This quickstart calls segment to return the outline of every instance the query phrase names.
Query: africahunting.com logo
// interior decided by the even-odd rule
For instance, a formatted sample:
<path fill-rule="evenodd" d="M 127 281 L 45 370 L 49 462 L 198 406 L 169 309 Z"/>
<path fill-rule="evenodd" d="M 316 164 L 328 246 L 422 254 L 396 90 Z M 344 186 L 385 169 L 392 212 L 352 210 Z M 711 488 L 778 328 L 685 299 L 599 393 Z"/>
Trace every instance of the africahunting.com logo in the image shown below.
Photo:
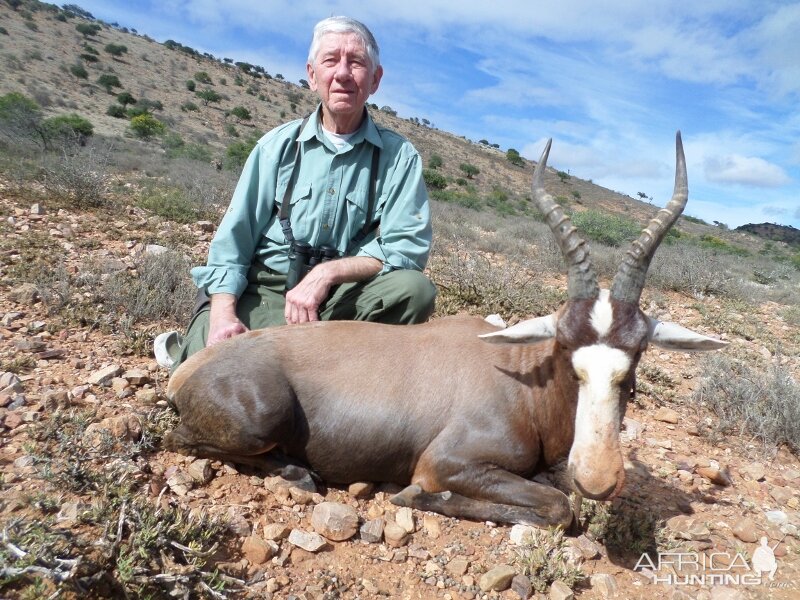
<path fill-rule="evenodd" d="M 756 586 L 765 584 L 771 587 L 784 587 L 780 583 L 774 581 L 778 566 L 774 553 L 775 546 L 771 547 L 766 537 L 762 537 L 750 561 L 744 553 L 716 552 L 707 553 L 672 551 L 659 552 L 655 558 L 647 553 L 642 554 L 634 568 L 636 572 L 646 573 L 653 584 L 710 586 L 713 585 L 741 585 Z"/>

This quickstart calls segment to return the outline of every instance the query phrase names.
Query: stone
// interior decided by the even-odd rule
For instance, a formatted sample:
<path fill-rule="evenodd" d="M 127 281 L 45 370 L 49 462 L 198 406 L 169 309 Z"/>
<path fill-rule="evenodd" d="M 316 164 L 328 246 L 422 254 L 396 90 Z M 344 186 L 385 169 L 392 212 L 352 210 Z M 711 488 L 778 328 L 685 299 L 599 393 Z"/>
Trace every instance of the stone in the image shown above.
<path fill-rule="evenodd" d="M 370 520 L 363 524 L 360 529 L 360 538 L 369 543 L 381 543 L 383 537 L 385 521 L 381 516 L 379 518 Z"/>
<path fill-rule="evenodd" d="M 759 538 L 759 533 L 756 525 L 750 518 L 741 518 L 732 527 L 732 532 L 736 538 L 742 541 L 750 543 L 755 543 Z"/>
<path fill-rule="evenodd" d="M 277 545 L 271 544 L 259 537 L 252 535 L 244 539 L 241 550 L 244 557 L 248 560 L 251 565 L 262 565 L 272 558 L 277 552 Z"/>
<path fill-rule="evenodd" d="M 495 591 L 502 592 L 509 588 L 512 580 L 516 573 L 514 567 L 507 565 L 498 565 L 482 575 L 479 580 L 479 587 L 484 592 Z"/>
<path fill-rule="evenodd" d="M 310 491 L 300 488 L 296 486 L 291 486 L 289 489 L 289 494 L 292 500 L 296 503 L 302 505 L 310 505 L 313 501 L 313 497 L 314 493 Z"/>
<path fill-rule="evenodd" d="M 4 392 L 21 392 L 23 388 L 21 380 L 16 374 L 9 372 L 4 372 L 0 374 L 0 389 Z"/>
<path fill-rule="evenodd" d="M 676 411 L 667 407 L 660 407 L 656 412 L 653 417 L 655 420 L 667 423 L 674 424 L 678 424 L 680 416 Z"/>
<path fill-rule="evenodd" d="M 204 220 L 196 223 L 197 227 L 203 232 L 207 233 L 211 233 L 215 231 L 215 226 L 213 222 Z"/>
<path fill-rule="evenodd" d="M 67 502 L 62 505 L 56 517 L 56 522 L 62 524 L 71 524 L 77 521 L 82 514 L 91 509 L 90 505 L 77 502 Z"/>
<path fill-rule="evenodd" d="M 428 537 L 435 539 L 441 536 L 441 528 L 439 522 L 437 518 L 431 515 L 423 515 L 423 527 Z"/>
<path fill-rule="evenodd" d="M 383 534 L 384 532 L 384 538 L 387 544 L 392 547 L 397 548 L 404 546 L 409 541 L 409 533 L 402 527 L 394 522 L 390 521 L 385 523 Z"/>
<path fill-rule="evenodd" d="M 616 597 L 619 591 L 619 587 L 614 576 L 610 574 L 601 574 L 593 574 L 590 579 L 591 586 L 593 590 L 597 590 L 603 598 L 612 598 Z"/>
<path fill-rule="evenodd" d="M 122 378 L 126 379 L 132 386 L 141 386 L 152 381 L 150 374 L 146 371 L 139 369 L 131 369 L 126 371 L 122 374 Z"/>
<path fill-rule="evenodd" d="M 87 378 L 86 382 L 91 385 L 104 385 L 110 382 L 115 377 L 122 373 L 122 369 L 117 365 L 111 365 L 94 372 Z"/>
<path fill-rule="evenodd" d="M 131 386 L 128 380 L 120 377 L 115 377 L 111 379 L 111 387 L 113 391 L 119 394 Z"/>
<path fill-rule="evenodd" d="M 365 498 L 369 496 L 372 492 L 374 488 L 374 484 L 370 482 L 357 482 L 352 484 L 348 487 L 348 491 L 350 495 L 356 498 Z"/>
<path fill-rule="evenodd" d="M 766 475 L 766 471 L 764 465 L 761 463 L 756 462 L 743 467 L 739 470 L 740 474 L 746 479 L 754 481 L 762 481 Z"/>
<path fill-rule="evenodd" d="M 407 533 L 411 534 L 416 531 L 416 527 L 412 509 L 408 507 L 403 507 L 397 510 L 395 517 L 395 522 L 404 529 Z"/>
<path fill-rule="evenodd" d="M 574 544 L 581 554 L 582 558 L 586 560 L 593 560 L 599 558 L 601 553 L 601 549 L 599 545 L 585 535 L 581 535 L 574 539 Z"/>
<path fill-rule="evenodd" d="M 288 537 L 288 541 L 293 545 L 309 552 L 315 553 L 324 548 L 327 544 L 327 539 L 315 532 L 308 532 L 298 529 L 292 529 Z"/>
<path fill-rule="evenodd" d="M 629 441 L 637 440 L 641 435 L 644 430 L 642 423 L 626 416 L 623 420 L 625 438 Z"/>
<path fill-rule="evenodd" d="M 516 524 L 510 529 L 509 538 L 512 544 L 519 545 L 529 544 L 537 529 L 528 525 Z"/>
<path fill-rule="evenodd" d="M 738 589 L 725 586 L 715 586 L 710 589 L 710 600 L 746 600 L 747 596 L 745 593 Z"/>
<path fill-rule="evenodd" d="M 275 541 L 279 541 L 287 538 L 290 532 L 290 528 L 286 524 L 280 523 L 271 523 L 265 525 L 263 529 L 263 537 L 268 540 Z"/>
<path fill-rule="evenodd" d="M 466 574 L 468 568 L 470 563 L 466 558 L 460 557 L 455 557 L 448 562 L 445 567 L 446 571 L 454 577 L 460 577 Z"/>
<path fill-rule="evenodd" d="M 353 507 L 343 504 L 331 502 L 324 502 L 314 507 L 311 520 L 312 526 L 316 532 L 333 541 L 343 541 L 353 537 L 358 530 L 359 519 L 357 513 Z"/>
<path fill-rule="evenodd" d="M 769 511 L 765 512 L 765 516 L 768 521 L 773 524 L 779 526 L 787 524 L 789 521 L 788 515 L 784 512 L 779 510 Z"/>
<path fill-rule="evenodd" d="M 697 473 L 715 485 L 726 486 L 731 486 L 731 481 L 730 476 L 725 469 L 713 466 L 709 466 L 707 467 L 698 467 L 696 470 Z"/>
<path fill-rule="evenodd" d="M 129 414 L 104 419 L 98 423 L 91 423 L 85 430 L 83 437 L 84 444 L 96 448 L 108 442 L 130 442 L 137 441 L 141 438 L 142 432 L 142 425 L 140 419 L 135 415 Z"/>
<path fill-rule="evenodd" d="M 21 413 L 15 412 L 9 412 L 5 417 L 4 422 L 4 426 L 9 429 L 13 430 L 17 428 L 23 424 L 23 418 Z"/>
<path fill-rule="evenodd" d="M 66 408 L 70 405 L 69 394 L 66 390 L 50 390 L 42 394 L 42 404 L 48 409 Z"/>
<path fill-rule="evenodd" d="M 511 587 L 512 591 L 518 595 L 523 600 L 528 600 L 533 594 L 533 590 L 531 582 L 527 576 L 521 575 L 517 575 L 512 578 Z"/>
<path fill-rule="evenodd" d="M 14 302 L 28 306 L 34 304 L 39 298 L 39 292 L 36 286 L 30 283 L 25 283 L 14 288 L 8 292 L 8 298 Z"/>
<path fill-rule="evenodd" d="M 34 203 L 30 208 L 29 213 L 31 215 L 41 216 L 45 214 L 45 212 L 42 206 L 38 203 Z"/>
<path fill-rule="evenodd" d="M 187 468 L 187 472 L 193 481 L 201 485 L 208 483 L 213 477 L 213 470 L 211 467 L 211 461 L 208 459 L 199 459 L 192 462 Z"/>
<path fill-rule="evenodd" d="M 779 506 L 786 505 L 793 496 L 792 491 L 788 487 L 778 486 L 772 486 L 769 490 L 769 494 L 775 501 Z"/>
<path fill-rule="evenodd" d="M 168 478 L 166 482 L 170 489 L 179 496 L 186 496 L 193 487 L 195 482 L 193 478 L 185 471 L 178 471 Z"/>
<path fill-rule="evenodd" d="M 549 592 L 549 600 L 574 600 L 574 594 L 567 584 L 560 580 L 556 580 L 551 584 Z"/>
<path fill-rule="evenodd" d="M 146 405 L 153 405 L 158 401 L 158 396 L 156 390 L 152 389 L 141 389 L 136 391 L 134 396 L 139 403 Z"/>

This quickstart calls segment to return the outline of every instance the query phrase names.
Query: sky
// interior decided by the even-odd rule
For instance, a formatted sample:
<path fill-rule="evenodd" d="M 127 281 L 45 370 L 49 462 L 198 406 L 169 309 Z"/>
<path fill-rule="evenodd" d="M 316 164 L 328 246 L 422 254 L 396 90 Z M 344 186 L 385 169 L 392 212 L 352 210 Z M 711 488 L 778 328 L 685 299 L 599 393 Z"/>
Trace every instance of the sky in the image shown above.
<path fill-rule="evenodd" d="M 800 227 L 800 2 L 773 0 L 493 0 L 373 0 L 366 2 L 323 0 L 86 0 L 74 2 L 100 19 L 136 30 L 161 42 L 170 39 L 215 56 L 258 65 L 293 82 L 307 77 L 305 66 L 313 25 L 331 15 L 348 15 L 364 22 L 378 39 L 385 74 L 379 90 L 369 101 L 392 107 L 400 116 L 427 119 L 436 128 L 519 151 L 525 157 L 537 161 L 547 139 L 554 138 L 549 165 L 633 197 L 644 194 L 660 207 L 671 197 L 675 165 L 675 131 L 681 130 L 687 159 L 690 194 L 686 214 L 733 228 L 746 223 L 775 223 Z"/>

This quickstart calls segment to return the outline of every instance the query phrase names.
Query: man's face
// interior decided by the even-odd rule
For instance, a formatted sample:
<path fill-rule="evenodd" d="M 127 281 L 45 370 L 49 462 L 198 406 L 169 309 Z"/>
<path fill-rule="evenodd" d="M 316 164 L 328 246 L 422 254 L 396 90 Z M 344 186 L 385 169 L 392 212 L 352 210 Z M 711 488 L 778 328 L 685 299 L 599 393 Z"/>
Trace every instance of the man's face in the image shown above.
<path fill-rule="evenodd" d="M 369 95 L 377 91 L 382 75 L 382 68 L 372 69 L 367 52 L 358 36 L 351 33 L 329 33 L 322 37 L 314 65 L 307 64 L 310 88 L 318 93 L 323 104 L 323 118 L 329 116 L 337 126 L 337 129 L 353 127 L 352 131 L 360 124 L 363 108 Z M 330 127 L 329 123 L 325 122 L 326 127 Z M 339 131 L 344 134 L 350 131 Z"/>

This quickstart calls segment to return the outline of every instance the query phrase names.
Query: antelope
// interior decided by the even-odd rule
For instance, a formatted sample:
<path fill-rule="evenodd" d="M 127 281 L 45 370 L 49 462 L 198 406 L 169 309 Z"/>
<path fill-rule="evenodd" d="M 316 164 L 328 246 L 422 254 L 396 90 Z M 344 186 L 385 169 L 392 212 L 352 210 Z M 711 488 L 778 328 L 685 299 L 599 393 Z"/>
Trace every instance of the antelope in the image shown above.
<path fill-rule="evenodd" d="M 648 316 L 638 307 L 648 267 L 657 248 L 684 208 L 689 194 L 680 131 L 676 137 L 676 176 L 673 196 L 629 247 L 609 290 L 600 290 L 587 246 L 561 208 L 544 189 L 543 178 L 552 141 L 547 144 L 533 175 L 533 196 L 557 240 L 568 267 L 568 300 L 557 312 L 500 329 L 477 317 L 457 316 L 404 326 L 349 321 L 305 323 L 249 332 L 200 351 L 179 367 L 169 381 L 167 395 L 180 414 L 181 423 L 166 437 L 165 447 L 176 452 L 262 466 L 305 480 L 297 465 L 305 466 L 326 482 L 344 484 L 360 481 L 390 482 L 408 486 L 390 499 L 393 503 L 462 518 L 544 526 L 568 526 L 574 517 L 566 493 L 530 478 L 568 456 L 567 473 L 574 490 L 587 499 L 610 499 L 621 492 L 625 478 L 618 432 L 635 383 L 635 369 L 649 343 L 680 351 L 720 349 L 726 343 Z"/>

